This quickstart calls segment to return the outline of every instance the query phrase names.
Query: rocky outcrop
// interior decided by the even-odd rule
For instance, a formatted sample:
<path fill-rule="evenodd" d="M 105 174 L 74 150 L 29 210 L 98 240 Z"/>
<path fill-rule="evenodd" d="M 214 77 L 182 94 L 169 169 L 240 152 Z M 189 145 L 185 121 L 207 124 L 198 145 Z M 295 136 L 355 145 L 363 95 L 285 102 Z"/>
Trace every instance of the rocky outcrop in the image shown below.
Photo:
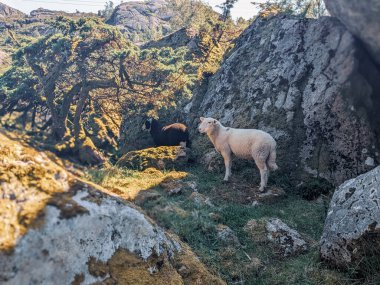
<path fill-rule="evenodd" d="M 198 51 L 198 42 L 199 40 L 197 36 L 197 32 L 192 29 L 183 28 L 179 30 L 160 39 L 155 41 L 151 41 L 141 46 L 141 48 L 145 49 L 152 48 L 158 48 L 169 47 L 174 49 L 182 47 L 188 47 L 189 52 L 193 52 Z"/>
<path fill-rule="evenodd" d="M 151 0 L 143 2 L 128 2 L 122 3 L 116 7 L 113 13 L 107 23 L 116 26 L 133 41 L 136 42 L 153 39 L 157 39 L 172 32 L 169 21 L 172 16 L 172 11 L 164 9 L 163 8 L 169 4 L 164 0 Z"/>
<path fill-rule="evenodd" d="M 106 190 L 87 182 L 83 181 L 67 171 L 64 163 L 51 154 L 37 151 L 15 140 L 0 132 L 0 232 L 0 284 L 56 284 L 57 280 L 63 284 L 91 284 L 98 282 L 105 284 L 225 284 L 223 281 L 209 273 L 187 246 L 179 241 L 177 237 L 168 234 L 143 214 L 141 210 L 126 201 L 108 194 Z M 180 268 L 192 268 L 184 275 Z"/>
<path fill-rule="evenodd" d="M 379 266 L 378 259 L 380 252 L 380 166 L 373 170 L 343 183 L 335 192 L 330 204 L 321 241 L 321 246 L 320 253 L 321 257 L 332 265 L 344 268 L 358 268 L 372 266 Z"/>
<path fill-rule="evenodd" d="M 220 69 L 209 81 L 208 88 L 205 94 L 200 93 L 194 97 L 190 111 L 197 116 L 190 119 L 194 130 L 199 121 L 199 115 L 215 117 L 227 126 L 243 128 L 259 128 L 268 132 L 278 141 L 278 166 L 284 170 L 291 173 L 298 179 L 305 175 L 322 177 L 336 185 L 371 169 L 380 162 L 380 120 L 376 113 L 380 106 L 380 73 L 357 41 L 338 20 L 330 17 L 323 17 L 317 20 L 280 15 L 269 18 L 258 18 L 243 33 L 237 41 L 235 47 L 226 58 Z M 206 147 L 200 153 L 205 153 L 210 145 L 198 137 L 192 144 L 196 147 Z"/>
<path fill-rule="evenodd" d="M 294 229 L 291 228 L 281 220 L 277 218 L 272 218 L 268 219 L 264 218 L 259 220 L 253 219 L 249 220 L 246 224 L 243 229 L 247 233 L 248 237 L 258 244 L 265 244 L 267 245 L 269 241 L 273 248 L 274 252 L 280 256 L 285 257 L 289 257 L 294 256 L 305 253 L 309 249 L 309 245 L 307 241 L 301 236 L 301 234 Z"/>
<path fill-rule="evenodd" d="M 41 8 L 37 8 L 39 9 L 33 10 L 30 13 L 30 18 L 39 19 L 39 20 L 44 19 L 53 19 L 59 16 L 63 16 L 72 18 L 91 17 L 95 17 L 96 15 L 92 13 L 83 13 L 79 12 L 73 13 L 69 13 L 62 11 L 58 11 Z"/>
<path fill-rule="evenodd" d="M 20 11 L 2 3 L 0 3 L 0 18 L 16 18 L 23 17 L 26 15 Z"/>
<path fill-rule="evenodd" d="M 17 10 L 0 3 L 0 46 L 7 48 L 10 46 L 15 48 L 19 48 L 20 42 L 29 42 L 33 38 L 38 38 L 42 36 L 46 36 L 54 32 L 55 30 L 51 23 L 58 17 L 62 16 L 76 20 L 83 17 L 95 17 L 96 15 L 92 13 L 68 13 L 61 11 L 57 11 L 40 8 L 36 10 L 31 11 L 29 16 Z"/>
<path fill-rule="evenodd" d="M 361 39 L 373 57 L 380 66 L 380 16 L 380 2 L 376 0 L 363 1 L 351 0 L 324 0 L 327 8 L 331 15 L 337 17 L 347 28 L 351 32 L 360 39 Z"/>

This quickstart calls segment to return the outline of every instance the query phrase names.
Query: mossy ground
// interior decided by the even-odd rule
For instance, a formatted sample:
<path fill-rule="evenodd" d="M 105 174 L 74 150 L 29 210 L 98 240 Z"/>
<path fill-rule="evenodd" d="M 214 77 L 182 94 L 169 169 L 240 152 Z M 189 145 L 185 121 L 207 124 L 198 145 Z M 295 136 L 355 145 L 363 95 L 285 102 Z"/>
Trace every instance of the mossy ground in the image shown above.
<path fill-rule="evenodd" d="M 168 180 L 173 180 L 185 178 L 189 173 L 178 171 L 161 171 L 154 168 L 148 168 L 143 171 L 138 171 L 125 168 L 109 167 L 110 168 L 98 169 L 94 168 L 87 171 L 87 178 L 104 187 L 123 198 L 127 200 L 134 200 L 140 192 L 156 187 L 161 183 Z"/>
<path fill-rule="evenodd" d="M 169 169 L 178 168 L 183 165 L 186 165 L 188 158 L 186 151 L 186 149 L 178 146 L 162 146 L 158 147 L 155 147 L 143 149 L 141 150 L 131 151 L 127 153 L 120 158 L 116 164 L 117 166 L 124 167 L 137 170 L 144 170 L 153 167 L 159 169 Z"/>
<path fill-rule="evenodd" d="M 325 196 L 313 201 L 305 200 L 293 187 L 285 174 L 272 174 L 270 181 L 270 187 L 281 187 L 287 192 L 286 196 L 252 206 L 251 197 L 256 188 L 251 186 L 259 184 L 259 177 L 255 169 L 245 169 L 235 176 L 230 184 L 222 184 L 223 173 L 211 173 L 199 166 L 190 166 L 183 172 L 172 171 L 166 172 L 150 169 L 144 172 L 113 168 L 111 173 L 106 170 L 92 170 L 88 172 L 89 178 L 109 189 L 117 189 L 116 194 L 128 192 L 131 187 L 135 189 L 134 202 L 140 206 L 160 225 L 176 234 L 191 247 L 205 265 L 230 284 L 324 284 L 328 285 L 343 284 L 374 284 L 369 281 L 359 279 L 346 272 L 341 272 L 329 268 L 319 260 L 318 242 L 322 232 L 329 201 Z M 287 258 L 281 257 L 265 237 L 265 230 L 260 231 L 260 227 L 252 234 L 244 228 L 248 221 L 254 219 L 260 222 L 273 217 L 279 218 L 298 231 L 310 243 L 310 250 L 305 254 Z M 218 239 L 216 229 L 218 224 L 226 225 L 235 231 L 241 245 L 228 245 Z M 198 203 L 190 197 L 193 190 L 188 185 L 195 182 L 199 193 L 210 198 L 212 205 Z M 174 195 L 168 188 L 174 188 L 182 184 L 182 190 Z M 136 191 L 140 188 L 146 191 Z"/>

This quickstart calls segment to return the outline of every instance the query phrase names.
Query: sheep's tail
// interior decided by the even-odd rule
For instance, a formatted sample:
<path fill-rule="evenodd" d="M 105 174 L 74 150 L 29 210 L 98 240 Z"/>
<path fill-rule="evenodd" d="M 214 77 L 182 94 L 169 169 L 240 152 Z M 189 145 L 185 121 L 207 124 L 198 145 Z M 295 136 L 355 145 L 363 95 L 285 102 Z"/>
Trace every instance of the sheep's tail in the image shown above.
<path fill-rule="evenodd" d="M 267 160 L 267 164 L 268 168 L 272 171 L 274 171 L 278 169 L 278 167 L 276 163 L 276 146 L 272 146 L 270 150 L 270 152 Z"/>

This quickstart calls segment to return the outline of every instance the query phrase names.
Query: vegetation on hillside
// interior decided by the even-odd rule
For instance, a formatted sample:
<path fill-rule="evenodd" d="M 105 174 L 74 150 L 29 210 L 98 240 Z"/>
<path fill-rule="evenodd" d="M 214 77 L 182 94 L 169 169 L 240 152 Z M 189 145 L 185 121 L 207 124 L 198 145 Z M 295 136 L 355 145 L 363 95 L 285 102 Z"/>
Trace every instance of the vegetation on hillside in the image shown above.
<path fill-rule="evenodd" d="M 205 76 L 213 75 L 219 68 L 225 55 L 234 45 L 234 41 L 248 25 L 249 22 L 240 17 L 235 23 L 231 18 L 231 10 L 233 7 L 236 0 L 226 0 L 220 7 L 222 14 L 213 19 L 210 18 L 206 21 L 204 21 L 205 24 L 199 28 L 199 60 L 201 64 L 198 74 L 199 79 Z"/>
<path fill-rule="evenodd" d="M 144 50 L 140 52 L 139 48 L 124 38 L 117 28 L 105 24 L 97 19 L 81 19 L 76 21 L 61 17 L 54 23 L 55 33 L 45 37 L 21 49 L 15 54 L 12 67 L 0 79 L 0 97 L 3 103 L 0 109 L 0 115 L 13 114 L 11 124 L 33 132 L 48 132 L 57 143 L 56 150 L 69 152 L 86 149 L 82 162 L 93 164 L 104 160 L 96 149 L 96 141 L 91 139 L 91 135 L 97 136 L 97 147 L 109 144 L 117 135 L 117 127 L 122 113 L 138 109 L 143 105 L 149 105 L 150 110 L 172 105 L 190 94 L 189 88 L 195 78 L 196 64 L 185 58 L 187 53 L 182 49 L 174 50 L 170 48 Z M 116 128 L 109 127 L 115 124 Z"/>
<path fill-rule="evenodd" d="M 248 25 L 249 21 L 231 19 L 230 12 L 236 0 L 226 0 L 221 6 L 221 15 L 199 0 L 169 0 L 167 11 L 175 11 L 169 21 L 173 32 L 185 27 L 196 39 L 196 48 L 180 47 L 141 48 L 123 35 L 118 28 L 103 22 L 112 14 L 113 4 L 109 1 L 99 17 L 78 19 L 59 17 L 55 21 L 34 22 L 22 28 L 16 20 L 14 28 L 7 28 L 0 36 L 0 45 L 5 51 L 0 53 L 0 125 L 27 133 L 50 149 L 83 164 L 97 165 L 105 162 L 117 152 L 121 117 L 149 115 L 154 117 L 159 111 L 178 108 L 188 102 L 195 86 L 217 72 L 225 57 L 234 45 L 234 41 Z M 256 202 L 257 192 L 253 186 L 259 184 L 259 176 L 245 167 L 229 185 L 221 184 L 221 173 L 207 173 L 201 166 L 189 165 L 179 168 L 172 162 L 179 156 L 164 147 L 141 150 L 124 155 L 115 167 L 87 168 L 86 173 L 88 179 L 100 184 L 122 198 L 134 201 L 162 226 L 177 234 L 194 249 L 201 260 L 230 284 L 375 284 L 379 277 L 371 272 L 365 277 L 358 276 L 355 268 L 350 272 L 338 272 L 321 263 L 318 254 L 318 241 L 323 229 L 331 186 L 322 179 L 306 182 L 295 188 L 287 175 L 276 173 L 270 178 L 271 189 L 282 189 L 282 197 Z M 301 233 L 310 245 L 309 252 L 285 259 L 265 237 L 264 222 L 273 217 L 280 218 Z M 263 17 L 282 12 L 309 17 L 319 17 L 325 13 L 322 0 L 272 0 L 257 4 Z M 38 186 L 40 169 L 32 163 L 26 171 L 24 165 L 3 165 L 4 170 L 0 180 L 10 181 L 14 175 L 25 176 L 28 183 L 36 180 L 38 188 L 48 192 L 61 190 L 42 181 Z M 233 245 L 226 243 L 217 236 L 220 225 L 230 227 L 239 242 Z M 50 181 L 58 170 L 54 168 L 42 175 Z M 34 219 L 32 215 L 20 228 L 23 234 Z M 146 40 L 156 37 L 147 33 L 136 38 Z M 24 159 L 34 161 L 33 152 Z M 257 222 L 258 228 L 248 228 Z"/>
<path fill-rule="evenodd" d="M 327 11 L 323 0 L 267 0 L 264 2 L 251 2 L 255 5 L 259 7 L 259 16 L 266 17 L 270 15 L 274 15 L 280 13 L 284 13 L 300 15 L 304 17 L 311 18 L 317 18 L 326 15 Z"/>
<path fill-rule="evenodd" d="M 199 1 L 194 1 L 194 7 L 186 1 L 176 1 L 172 0 L 168 7 L 182 12 L 183 17 L 173 17 L 172 22 L 174 27 L 179 28 L 184 26 L 194 31 L 198 38 L 196 52 L 190 53 L 188 47 L 181 47 L 174 49 L 169 47 L 142 49 L 127 39 L 116 27 L 106 24 L 99 18 L 81 18 L 77 20 L 61 16 L 54 21 L 44 23 L 51 31 L 46 35 L 32 40 L 27 37 L 18 37 L 10 30 L 8 36 L 14 40 L 4 40 L 10 44 L 10 52 L 14 52 L 12 65 L 0 78 L 0 97 L 3 103 L 0 109 L 1 123 L 9 127 L 21 129 L 42 138 L 58 152 L 65 155 L 75 154 L 83 164 L 98 164 L 107 161 L 100 149 L 112 155 L 117 149 L 117 141 L 121 117 L 127 115 L 155 114 L 159 110 L 173 108 L 191 98 L 192 87 L 200 79 L 217 71 L 226 52 L 232 48 L 234 40 L 249 23 L 240 19 L 236 24 L 231 19 L 229 13 L 232 4 L 223 7 L 223 15 L 216 13 Z"/>

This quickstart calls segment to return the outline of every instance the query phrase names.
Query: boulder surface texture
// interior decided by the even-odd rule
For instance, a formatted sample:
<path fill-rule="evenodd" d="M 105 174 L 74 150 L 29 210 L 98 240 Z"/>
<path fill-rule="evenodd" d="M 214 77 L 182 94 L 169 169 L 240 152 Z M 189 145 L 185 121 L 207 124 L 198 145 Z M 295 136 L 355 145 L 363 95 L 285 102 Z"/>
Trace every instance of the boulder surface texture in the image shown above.
<path fill-rule="evenodd" d="M 347 181 L 342 184 L 335 192 L 333 196 L 325 223 L 323 234 L 320 242 L 321 244 L 320 254 L 323 259 L 336 266 L 344 268 L 369 265 L 372 259 L 377 259 L 377 263 L 373 262 L 371 263 L 379 265 L 380 247 L 380 165 L 378 167 L 369 172 Z"/>
<path fill-rule="evenodd" d="M 337 17 L 347 28 L 351 32 L 356 36 L 361 39 L 375 60 L 380 64 L 380 1 L 376 0 L 368 0 L 364 1 L 352 0 L 324 0 L 327 8 L 331 15 Z"/>
<path fill-rule="evenodd" d="M 190 123 L 195 127 L 199 122 L 199 116 L 212 117 L 218 119 L 226 126 L 241 128 L 257 128 L 268 132 L 278 141 L 278 166 L 300 179 L 302 174 L 322 177 L 336 185 L 367 171 L 380 162 L 380 117 L 376 113 L 380 108 L 380 73 L 358 40 L 334 17 L 323 17 L 319 19 L 301 19 L 293 16 L 279 15 L 268 18 L 258 18 L 242 34 L 216 74 L 209 79 L 207 92 L 195 95 L 190 112 L 195 114 Z M 193 138 L 195 148 L 204 144 L 200 139 Z"/>

